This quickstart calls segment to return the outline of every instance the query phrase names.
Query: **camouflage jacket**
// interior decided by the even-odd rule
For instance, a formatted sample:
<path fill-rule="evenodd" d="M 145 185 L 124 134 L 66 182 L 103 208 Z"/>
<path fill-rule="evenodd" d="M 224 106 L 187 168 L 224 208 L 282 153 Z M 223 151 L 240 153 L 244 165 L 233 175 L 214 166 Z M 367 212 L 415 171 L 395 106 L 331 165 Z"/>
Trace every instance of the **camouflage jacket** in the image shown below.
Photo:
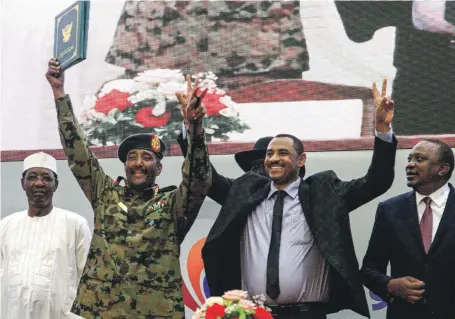
<path fill-rule="evenodd" d="M 71 170 L 92 206 L 94 211 L 94 232 L 87 260 L 72 312 L 85 318 L 101 318 L 105 319 L 124 318 L 138 319 L 153 318 L 184 318 L 184 308 L 182 294 L 182 280 L 179 261 L 179 242 L 177 234 L 177 222 L 185 218 L 194 219 L 211 185 L 211 170 L 204 135 L 194 138 L 189 148 L 189 154 L 194 151 L 194 167 L 189 200 L 187 201 L 188 186 L 189 156 L 185 159 L 182 168 L 183 183 L 171 190 L 152 188 L 139 195 L 130 194 L 127 188 L 115 184 L 113 179 L 104 173 L 96 157 L 86 145 L 78 123 L 73 111 L 69 95 L 56 100 L 60 137 Z"/>
<path fill-rule="evenodd" d="M 144 70 L 160 68 L 182 69 L 186 73 L 213 71 L 219 77 L 233 75 L 271 73 L 283 73 L 282 78 L 287 78 L 287 73 L 294 72 L 301 76 L 301 72 L 308 70 L 309 59 L 300 14 L 300 1 L 226 1 L 126 1 L 122 14 L 119 20 L 111 48 L 106 57 L 106 62 L 123 67 L 133 74 Z"/>

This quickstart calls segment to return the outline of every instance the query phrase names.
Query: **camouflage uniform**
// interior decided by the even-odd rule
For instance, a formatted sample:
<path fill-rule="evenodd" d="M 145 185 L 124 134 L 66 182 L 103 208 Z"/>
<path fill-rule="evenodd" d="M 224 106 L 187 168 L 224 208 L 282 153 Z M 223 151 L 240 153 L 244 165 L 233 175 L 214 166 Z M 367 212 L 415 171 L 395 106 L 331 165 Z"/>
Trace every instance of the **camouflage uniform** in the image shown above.
<path fill-rule="evenodd" d="M 185 72 L 196 72 L 213 71 L 217 76 L 248 75 L 267 74 L 278 78 L 301 77 L 301 72 L 308 70 L 308 57 L 299 10 L 299 1 L 126 1 L 114 38 L 114 42 L 106 58 L 106 62 L 123 67 L 132 74 L 149 69 L 162 68 L 181 69 Z"/>
<path fill-rule="evenodd" d="M 118 185 L 104 173 L 96 158 L 86 145 L 73 111 L 69 95 L 56 100 L 61 141 L 71 169 L 84 193 L 91 203 L 95 214 L 93 239 L 72 312 L 86 318 L 101 318 L 105 319 L 124 318 L 138 319 L 153 318 L 184 318 L 184 308 L 182 294 L 182 280 L 179 261 L 179 229 L 180 221 L 194 219 L 211 185 L 211 170 L 204 136 L 194 138 L 189 152 L 194 152 L 194 167 L 189 201 L 187 203 L 189 162 L 188 155 L 182 167 L 183 181 L 178 188 L 167 189 L 150 188 L 141 195 L 134 195 L 129 188 Z"/>

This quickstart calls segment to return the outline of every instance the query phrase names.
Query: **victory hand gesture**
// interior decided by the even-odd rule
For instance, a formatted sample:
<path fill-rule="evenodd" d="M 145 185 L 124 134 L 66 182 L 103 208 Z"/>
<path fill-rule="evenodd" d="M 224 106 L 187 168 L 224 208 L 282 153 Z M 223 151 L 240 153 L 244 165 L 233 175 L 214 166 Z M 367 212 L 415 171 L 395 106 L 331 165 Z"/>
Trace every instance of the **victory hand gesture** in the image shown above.
<path fill-rule="evenodd" d="M 375 82 L 373 84 L 373 95 L 375 107 L 376 130 L 379 132 L 388 132 L 391 128 L 391 123 L 393 119 L 394 115 L 394 102 L 390 98 L 386 97 L 386 93 L 387 81 L 386 79 L 383 80 L 382 91 L 380 95 Z"/>
<path fill-rule="evenodd" d="M 193 88 L 190 77 L 188 74 L 187 79 L 187 93 L 176 93 L 179 103 L 181 107 L 181 113 L 184 119 L 184 122 L 190 132 L 190 133 L 201 134 L 203 130 L 202 120 L 206 113 L 205 108 L 206 107 L 202 104 L 202 100 L 209 89 L 205 89 L 200 96 L 197 96 L 198 86 L 199 80 L 197 77 Z"/>

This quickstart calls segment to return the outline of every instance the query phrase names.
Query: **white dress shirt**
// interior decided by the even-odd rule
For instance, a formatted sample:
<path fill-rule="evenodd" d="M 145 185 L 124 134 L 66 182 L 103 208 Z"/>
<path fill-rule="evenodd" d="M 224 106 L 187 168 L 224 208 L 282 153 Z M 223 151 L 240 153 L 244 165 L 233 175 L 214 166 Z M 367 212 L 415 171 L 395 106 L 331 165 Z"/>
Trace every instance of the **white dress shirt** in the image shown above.
<path fill-rule="evenodd" d="M 48 319 L 75 318 L 70 312 L 86 260 L 91 239 L 91 233 L 87 220 L 78 214 L 54 207 L 48 215 L 41 217 L 29 217 L 27 211 L 18 212 L 6 217 L 0 221 L 0 280 L 1 284 L 0 299 L 0 319 Z"/>
<path fill-rule="evenodd" d="M 444 211 L 449 195 L 450 189 L 447 183 L 445 185 L 437 190 L 431 194 L 427 196 L 416 192 L 416 200 L 418 215 L 419 224 L 420 222 L 426 207 L 426 204 L 422 201 L 426 196 L 431 198 L 430 208 L 431 206 L 433 217 L 433 222 L 432 239 L 433 241 L 436 233 Z"/>

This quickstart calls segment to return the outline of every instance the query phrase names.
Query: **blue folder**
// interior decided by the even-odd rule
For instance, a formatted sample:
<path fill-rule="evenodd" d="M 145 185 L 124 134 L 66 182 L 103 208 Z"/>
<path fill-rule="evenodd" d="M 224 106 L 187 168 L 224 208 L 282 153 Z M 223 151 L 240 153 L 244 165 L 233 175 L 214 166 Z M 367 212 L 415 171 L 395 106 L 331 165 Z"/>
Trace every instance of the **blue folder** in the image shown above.
<path fill-rule="evenodd" d="M 86 59 L 87 54 L 88 34 L 89 21 L 90 1 L 77 1 L 67 8 L 55 17 L 54 42 L 54 57 L 59 61 L 62 72 L 69 68 Z"/>

